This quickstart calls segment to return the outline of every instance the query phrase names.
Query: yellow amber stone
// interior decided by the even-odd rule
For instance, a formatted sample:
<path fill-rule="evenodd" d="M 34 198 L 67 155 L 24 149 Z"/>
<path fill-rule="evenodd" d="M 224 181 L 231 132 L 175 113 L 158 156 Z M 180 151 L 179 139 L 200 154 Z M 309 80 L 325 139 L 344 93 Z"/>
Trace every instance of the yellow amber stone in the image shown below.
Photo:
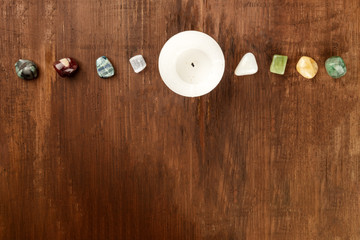
<path fill-rule="evenodd" d="M 314 78 L 318 71 L 318 66 L 314 59 L 311 58 L 306 56 L 302 56 L 298 62 L 296 66 L 297 71 L 304 77 L 308 79 L 310 79 Z"/>

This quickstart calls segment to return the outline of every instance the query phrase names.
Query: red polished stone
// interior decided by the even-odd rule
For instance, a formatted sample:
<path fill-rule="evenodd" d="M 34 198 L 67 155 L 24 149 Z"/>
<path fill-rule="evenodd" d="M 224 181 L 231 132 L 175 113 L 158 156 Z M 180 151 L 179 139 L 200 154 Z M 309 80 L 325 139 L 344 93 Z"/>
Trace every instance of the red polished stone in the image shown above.
<path fill-rule="evenodd" d="M 53 65 L 55 69 L 61 77 L 68 77 L 72 76 L 76 72 L 78 68 L 78 64 L 77 63 L 74 59 L 70 58 L 64 58 L 54 63 Z"/>

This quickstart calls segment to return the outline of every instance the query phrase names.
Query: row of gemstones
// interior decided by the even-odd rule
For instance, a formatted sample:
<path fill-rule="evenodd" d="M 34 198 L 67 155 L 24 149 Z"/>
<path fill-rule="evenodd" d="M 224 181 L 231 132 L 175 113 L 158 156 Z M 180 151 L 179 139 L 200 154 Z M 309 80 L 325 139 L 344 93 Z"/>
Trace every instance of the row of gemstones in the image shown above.
<path fill-rule="evenodd" d="M 255 74 L 258 70 L 257 63 L 255 57 L 252 53 L 248 53 L 243 56 L 234 73 L 239 76 Z M 308 79 L 311 79 L 315 77 L 318 71 L 318 66 L 315 60 L 310 57 L 304 56 L 301 57 L 296 66 L 297 71 L 304 77 Z M 21 78 L 27 80 L 35 79 L 38 75 L 37 65 L 32 61 L 20 59 L 15 65 L 17 75 Z M 325 65 L 328 74 L 335 79 L 339 78 L 345 75 L 347 71 L 346 66 L 342 58 L 337 56 L 333 56 L 326 60 Z M 55 69 L 61 77 L 71 77 L 78 69 L 78 63 L 72 58 L 64 58 L 54 63 L 53 65 Z M 109 78 L 115 75 L 115 71 L 113 66 L 107 57 L 103 56 L 96 60 L 96 64 L 98 75 L 102 78 Z M 270 72 L 282 75 L 285 73 L 288 57 L 281 55 L 274 55 L 270 68 Z M 136 73 L 140 72 L 146 67 L 146 63 L 144 59 L 140 54 L 130 59 L 131 65 Z"/>
<path fill-rule="evenodd" d="M 19 77 L 25 80 L 32 80 L 38 77 L 38 69 L 35 63 L 29 60 L 20 59 L 15 65 L 16 72 Z M 77 70 L 78 70 L 79 66 L 75 59 L 71 58 L 63 58 L 53 64 L 54 68 L 61 77 L 70 77 L 74 75 Z M 96 60 L 96 66 L 99 77 L 104 78 L 109 78 L 114 76 L 115 72 L 114 68 L 112 64 L 108 58 L 103 56 Z M 140 54 L 131 58 L 130 61 L 131 65 L 136 73 L 138 73 L 145 69 L 146 63 L 144 59 Z"/>
<path fill-rule="evenodd" d="M 304 77 L 308 79 L 311 79 L 315 77 L 318 71 L 318 65 L 314 59 L 306 56 L 302 56 L 299 60 L 296 66 L 297 71 Z M 257 63 L 255 57 L 252 53 L 247 53 L 241 60 L 237 67 L 235 71 L 235 75 L 239 76 L 250 75 L 255 74 L 258 70 Z M 334 56 L 327 59 L 325 63 L 325 67 L 328 73 L 331 77 L 336 79 L 341 77 L 345 75 L 347 71 L 344 61 L 340 56 Z M 281 55 L 274 55 L 272 61 L 270 68 L 270 72 L 277 74 L 284 75 L 287 63 L 288 57 Z"/>

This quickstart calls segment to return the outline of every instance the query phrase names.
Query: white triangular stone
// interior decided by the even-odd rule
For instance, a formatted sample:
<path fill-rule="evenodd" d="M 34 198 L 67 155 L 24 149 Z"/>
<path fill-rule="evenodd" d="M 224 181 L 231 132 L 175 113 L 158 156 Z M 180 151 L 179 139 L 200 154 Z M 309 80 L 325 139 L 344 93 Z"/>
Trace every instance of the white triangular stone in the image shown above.
<path fill-rule="evenodd" d="M 235 71 L 235 75 L 239 76 L 250 75 L 257 73 L 258 69 L 258 67 L 255 56 L 251 53 L 246 53 L 241 60 L 237 67 Z"/>

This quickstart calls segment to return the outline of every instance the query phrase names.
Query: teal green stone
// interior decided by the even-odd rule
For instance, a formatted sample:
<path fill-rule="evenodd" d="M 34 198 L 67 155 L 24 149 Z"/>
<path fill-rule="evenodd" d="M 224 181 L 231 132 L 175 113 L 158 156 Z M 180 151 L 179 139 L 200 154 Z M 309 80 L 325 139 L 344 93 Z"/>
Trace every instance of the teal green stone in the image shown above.
<path fill-rule="evenodd" d="M 283 75 L 285 72 L 286 67 L 288 58 L 287 56 L 279 55 L 274 55 L 273 58 L 270 68 L 270 72 L 281 75 Z"/>
<path fill-rule="evenodd" d="M 341 57 L 337 56 L 333 56 L 333 57 L 328 58 L 325 63 L 325 67 L 327 71 L 327 72 L 331 77 L 336 79 L 341 77 L 345 75 L 347 73 L 347 69 L 345 63 Z"/>
<path fill-rule="evenodd" d="M 17 74 L 19 78 L 26 80 L 31 80 L 36 79 L 38 75 L 38 71 L 37 67 L 35 63 L 29 60 L 25 60 L 21 59 L 15 64 L 15 69 Z"/>

